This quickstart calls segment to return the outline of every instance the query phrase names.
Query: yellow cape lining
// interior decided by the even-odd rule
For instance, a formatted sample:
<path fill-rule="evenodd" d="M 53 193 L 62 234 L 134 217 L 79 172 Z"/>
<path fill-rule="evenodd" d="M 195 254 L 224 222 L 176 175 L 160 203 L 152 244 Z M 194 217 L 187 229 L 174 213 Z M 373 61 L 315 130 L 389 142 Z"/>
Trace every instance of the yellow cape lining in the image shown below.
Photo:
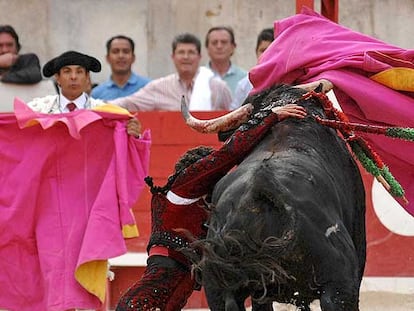
<path fill-rule="evenodd" d="M 402 91 L 407 91 L 414 92 L 414 69 L 407 68 L 403 67 L 397 67 L 395 68 L 387 69 L 372 76 L 369 78 L 386 86 L 395 90 Z"/>
<path fill-rule="evenodd" d="M 88 262 L 82 264 L 76 269 L 75 274 L 75 278 L 79 283 L 83 287 L 90 293 L 94 295 L 99 298 L 102 303 L 105 303 L 107 284 L 108 260 L 96 260 Z M 138 227 L 134 224 L 135 225 L 124 225 L 122 228 L 123 238 L 129 238 L 138 237 L 139 235 Z"/>
<path fill-rule="evenodd" d="M 127 110 L 119 106 L 111 104 L 106 104 L 104 105 L 96 106 L 92 108 L 93 111 L 104 112 L 118 114 L 132 116 L 130 117 L 134 116 Z"/>

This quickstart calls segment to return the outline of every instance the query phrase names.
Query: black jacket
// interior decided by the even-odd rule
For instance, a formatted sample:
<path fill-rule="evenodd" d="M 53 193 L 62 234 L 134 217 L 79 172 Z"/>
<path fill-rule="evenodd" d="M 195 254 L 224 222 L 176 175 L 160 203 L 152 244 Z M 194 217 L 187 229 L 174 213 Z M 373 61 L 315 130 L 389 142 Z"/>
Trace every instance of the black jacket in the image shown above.
<path fill-rule="evenodd" d="M 37 83 L 42 80 L 42 77 L 40 69 L 40 63 L 38 58 L 35 54 L 29 53 L 31 54 L 23 54 L 19 56 L 15 64 L 6 71 L 1 77 L 1 82 L 8 83 L 28 84 L 32 84 Z"/>

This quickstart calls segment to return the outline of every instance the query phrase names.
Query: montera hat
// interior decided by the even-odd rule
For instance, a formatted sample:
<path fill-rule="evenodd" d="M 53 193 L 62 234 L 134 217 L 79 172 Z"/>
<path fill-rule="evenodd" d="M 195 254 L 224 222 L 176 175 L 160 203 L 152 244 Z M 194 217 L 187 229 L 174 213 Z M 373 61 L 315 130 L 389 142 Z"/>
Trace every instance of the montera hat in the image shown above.
<path fill-rule="evenodd" d="M 69 51 L 64 53 L 59 56 L 54 58 L 45 64 L 43 68 L 43 75 L 46 77 L 50 77 L 59 72 L 62 67 L 70 65 L 78 65 L 84 67 L 88 71 L 99 72 L 101 69 L 101 64 L 96 58 L 74 51 Z"/>

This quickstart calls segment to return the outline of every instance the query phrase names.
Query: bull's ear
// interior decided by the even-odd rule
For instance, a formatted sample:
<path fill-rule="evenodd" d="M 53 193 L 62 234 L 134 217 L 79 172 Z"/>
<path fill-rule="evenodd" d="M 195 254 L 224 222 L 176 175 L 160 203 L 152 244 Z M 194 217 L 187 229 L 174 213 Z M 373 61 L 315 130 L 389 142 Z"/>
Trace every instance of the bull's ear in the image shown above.
<path fill-rule="evenodd" d="M 313 90 L 317 93 L 321 93 L 323 90 L 323 83 L 319 83 L 319 85 Z"/>

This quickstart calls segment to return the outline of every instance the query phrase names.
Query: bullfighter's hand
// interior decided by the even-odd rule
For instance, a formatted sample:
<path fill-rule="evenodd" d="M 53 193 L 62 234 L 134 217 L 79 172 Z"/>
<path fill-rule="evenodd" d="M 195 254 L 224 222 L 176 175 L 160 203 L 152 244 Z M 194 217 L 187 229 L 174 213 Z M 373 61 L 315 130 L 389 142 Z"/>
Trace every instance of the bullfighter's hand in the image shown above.
<path fill-rule="evenodd" d="M 130 119 L 129 119 L 127 123 L 127 132 L 128 134 L 136 137 L 140 137 L 141 133 L 141 122 L 134 117 Z"/>
<path fill-rule="evenodd" d="M 319 85 L 322 84 L 322 90 L 320 90 L 324 93 L 326 93 L 329 91 L 333 88 L 333 86 L 332 82 L 326 79 L 321 79 L 316 81 L 304 84 L 302 84 L 294 86 L 295 87 L 304 89 L 307 91 L 312 91 L 318 88 Z"/>
<path fill-rule="evenodd" d="M 278 115 L 279 122 L 287 118 L 292 117 L 301 119 L 305 117 L 307 113 L 305 108 L 301 106 L 294 104 L 288 104 L 284 106 L 280 106 L 272 108 L 272 112 Z"/>

